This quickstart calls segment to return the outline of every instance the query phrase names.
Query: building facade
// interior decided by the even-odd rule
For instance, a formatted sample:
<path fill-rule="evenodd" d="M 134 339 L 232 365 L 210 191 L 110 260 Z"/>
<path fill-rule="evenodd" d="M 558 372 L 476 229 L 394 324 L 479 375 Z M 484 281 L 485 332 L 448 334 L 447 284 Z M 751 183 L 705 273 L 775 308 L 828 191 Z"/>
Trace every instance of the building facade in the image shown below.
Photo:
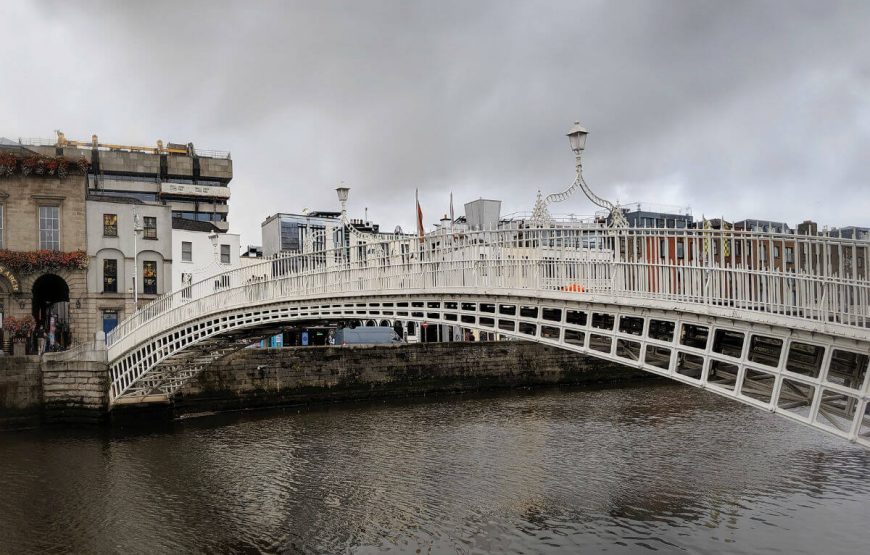
<path fill-rule="evenodd" d="M 35 352 L 42 348 L 62 349 L 74 343 L 92 339 L 94 329 L 88 318 L 86 235 L 85 209 L 87 185 L 87 161 L 55 152 L 45 155 L 3 139 L 0 143 L 0 311 L 4 318 L 4 350 L 10 349 L 10 341 L 21 322 L 27 322 L 28 334 L 22 330 L 16 343 L 25 343 L 28 352 Z"/>
<path fill-rule="evenodd" d="M 650 205 L 634 204 L 623 210 L 624 215 L 626 219 L 631 227 L 650 228 L 659 228 L 680 229 L 691 228 L 693 225 L 693 217 L 691 213 L 688 209 L 680 209 L 677 207 L 658 207 L 654 205 Z"/>
<path fill-rule="evenodd" d="M 59 131 L 55 142 L 43 140 L 31 141 L 27 148 L 41 155 L 50 156 L 62 155 L 75 160 L 87 160 L 87 189 L 93 194 L 132 198 L 143 201 L 165 203 L 171 207 L 173 217 L 197 221 L 209 221 L 222 231 L 228 230 L 228 200 L 230 196 L 229 184 L 234 172 L 229 152 L 209 151 L 194 148 L 193 143 L 164 145 L 158 140 L 155 147 L 122 145 L 101 143 L 95 134 L 90 141 L 76 141 L 68 139 Z"/>
<path fill-rule="evenodd" d="M 216 227 L 210 222 L 200 222 L 177 218 L 173 220 L 172 239 L 172 257 L 174 261 L 171 280 L 172 290 L 175 291 L 219 273 L 240 267 L 240 238 L 238 234 L 226 233 L 219 233 Z"/>
<path fill-rule="evenodd" d="M 261 224 L 262 240 L 262 252 L 264 257 L 270 258 L 282 253 L 293 254 L 335 249 L 348 245 L 346 233 L 340 219 L 341 214 L 337 212 L 314 211 L 306 214 L 278 213 L 269 217 Z"/>
<path fill-rule="evenodd" d="M 91 314 L 94 328 L 108 332 L 119 322 L 135 311 L 133 288 L 136 292 L 139 308 L 172 289 L 172 210 L 167 204 L 140 201 L 134 198 L 92 194 L 87 198 L 87 253 L 90 260 L 87 279 L 89 293 L 92 299 Z"/>

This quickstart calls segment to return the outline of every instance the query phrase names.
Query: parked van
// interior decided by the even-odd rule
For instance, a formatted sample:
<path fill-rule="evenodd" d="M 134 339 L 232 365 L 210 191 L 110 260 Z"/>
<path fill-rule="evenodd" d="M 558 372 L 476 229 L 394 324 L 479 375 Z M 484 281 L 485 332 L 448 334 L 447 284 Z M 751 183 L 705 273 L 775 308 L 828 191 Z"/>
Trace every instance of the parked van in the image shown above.
<path fill-rule="evenodd" d="M 356 328 L 340 328 L 336 330 L 335 339 L 335 345 L 385 344 L 397 344 L 403 342 L 392 327 L 358 327 Z"/>

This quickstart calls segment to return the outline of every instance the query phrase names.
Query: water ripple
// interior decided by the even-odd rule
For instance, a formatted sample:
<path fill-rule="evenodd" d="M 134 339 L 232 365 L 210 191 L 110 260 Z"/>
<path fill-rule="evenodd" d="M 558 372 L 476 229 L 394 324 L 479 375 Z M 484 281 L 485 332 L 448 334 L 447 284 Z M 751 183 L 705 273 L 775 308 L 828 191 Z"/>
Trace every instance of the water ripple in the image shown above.
<path fill-rule="evenodd" d="M 81 552 L 374 553 L 386 550 L 410 553 L 555 553 L 583 551 L 634 552 L 825 553 L 864 552 L 870 507 L 870 454 L 818 432 L 715 396 L 674 384 L 621 389 L 514 392 L 508 395 L 449 397 L 419 401 L 335 406 L 304 412 L 294 410 L 193 419 L 179 422 L 170 431 L 122 434 L 44 430 L 0 435 L 0 552 Z"/>

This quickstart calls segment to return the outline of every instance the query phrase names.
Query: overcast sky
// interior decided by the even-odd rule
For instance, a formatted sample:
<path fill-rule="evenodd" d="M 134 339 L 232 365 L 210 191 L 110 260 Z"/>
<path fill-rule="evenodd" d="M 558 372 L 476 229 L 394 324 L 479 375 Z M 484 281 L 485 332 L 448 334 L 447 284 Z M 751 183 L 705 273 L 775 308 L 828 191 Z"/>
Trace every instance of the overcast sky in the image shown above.
<path fill-rule="evenodd" d="M 870 2 L 697 0 L 521 2 L 514 1 L 182 2 L 97 2 L 4 0 L 0 6 L 0 137 L 51 137 L 58 128 L 69 138 L 87 140 L 94 132 L 105 142 L 152 145 L 157 139 L 231 151 L 235 169 L 230 207 L 231 230 L 242 234 L 242 244 L 260 244 L 260 223 L 271 213 L 338 208 L 334 189 L 341 180 L 351 187 L 349 207 L 353 217 L 362 217 L 364 207 L 381 227 L 413 229 L 414 191 L 418 187 L 427 225 L 447 211 L 452 190 L 458 216 L 464 202 L 480 197 L 503 199 L 502 213 L 531 210 L 537 189 L 547 193 L 565 189 L 573 180 L 573 157 L 564 134 L 576 118 L 591 130 L 584 158 L 586 181 L 601 195 L 612 200 L 690 206 L 696 217 L 761 218 L 797 223 L 807 218 L 831 225 L 870 225 Z M 554 213 L 592 214 L 595 208 L 580 194 L 550 209 Z"/>

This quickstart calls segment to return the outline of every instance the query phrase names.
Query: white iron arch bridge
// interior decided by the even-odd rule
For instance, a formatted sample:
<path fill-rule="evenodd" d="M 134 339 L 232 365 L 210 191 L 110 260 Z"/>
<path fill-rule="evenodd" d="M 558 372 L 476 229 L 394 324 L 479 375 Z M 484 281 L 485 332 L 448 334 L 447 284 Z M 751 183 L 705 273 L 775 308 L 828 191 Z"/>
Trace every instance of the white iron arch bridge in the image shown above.
<path fill-rule="evenodd" d="M 424 237 L 395 237 L 390 240 L 269 260 L 220 274 L 157 299 L 118 326 L 106 337 L 111 377 L 110 405 L 169 396 L 218 358 L 295 323 L 319 321 L 392 320 L 449 324 L 547 344 L 644 369 L 781 415 L 870 447 L 870 286 L 867 264 L 870 259 L 870 242 L 839 237 L 695 229 L 620 229 L 574 226 L 516 224 L 492 231 L 443 231 Z"/>

